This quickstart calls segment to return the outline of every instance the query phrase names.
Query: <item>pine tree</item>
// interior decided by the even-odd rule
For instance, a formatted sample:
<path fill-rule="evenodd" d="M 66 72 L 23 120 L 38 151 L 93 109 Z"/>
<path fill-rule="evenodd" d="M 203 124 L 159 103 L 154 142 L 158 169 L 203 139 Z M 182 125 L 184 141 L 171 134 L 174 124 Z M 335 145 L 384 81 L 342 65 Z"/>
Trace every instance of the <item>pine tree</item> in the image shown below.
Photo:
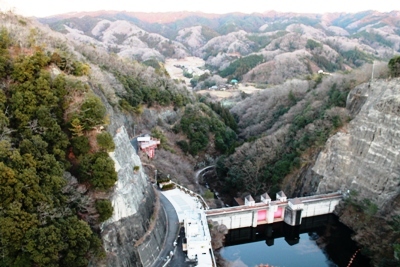
<path fill-rule="evenodd" d="M 70 131 L 71 131 L 73 136 L 83 136 L 83 133 L 84 129 L 82 125 L 81 124 L 80 120 L 78 118 L 74 118 L 71 122 L 71 126 Z"/>

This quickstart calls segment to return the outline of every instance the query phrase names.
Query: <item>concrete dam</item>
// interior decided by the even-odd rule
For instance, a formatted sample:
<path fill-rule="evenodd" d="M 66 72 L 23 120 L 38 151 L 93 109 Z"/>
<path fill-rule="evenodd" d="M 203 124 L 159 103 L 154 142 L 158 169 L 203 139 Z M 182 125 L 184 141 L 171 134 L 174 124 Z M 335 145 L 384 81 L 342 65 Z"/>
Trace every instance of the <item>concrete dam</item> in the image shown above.
<path fill-rule="evenodd" d="M 334 193 L 288 199 L 282 191 L 277 193 L 276 201 L 271 201 L 271 198 L 266 193 L 261 196 L 261 202 L 257 204 L 250 195 L 245 198 L 244 205 L 210 210 L 205 211 L 207 218 L 220 224 L 224 224 L 229 230 L 234 229 L 250 227 L 256 227 L 265 224 L 270 224 L 283 221 L 290 226 L 296 226 L 301 224 L 303 218 L 329 214 L 333 212 L 337 204 L 344 198 L 340 192 Z"/>

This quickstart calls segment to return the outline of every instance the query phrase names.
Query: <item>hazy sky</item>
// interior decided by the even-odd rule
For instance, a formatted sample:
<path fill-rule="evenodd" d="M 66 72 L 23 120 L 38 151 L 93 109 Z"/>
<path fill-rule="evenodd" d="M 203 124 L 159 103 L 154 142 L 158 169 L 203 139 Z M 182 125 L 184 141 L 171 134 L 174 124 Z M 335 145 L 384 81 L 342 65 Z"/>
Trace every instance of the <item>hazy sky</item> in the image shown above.
<path fill-rule="evenodd" d="M 361 1 L 355 0 L 334 0 L 332 1 L 322 0 L 232 0 L 228 1 L 224 0 L 0 0 L 0 8 L 4 9 L 7 3 L 15 8 L 18 13 L 27 16 L 35 16 L 40 17 L 78 11 L 117 10 L 153 12 L 172 11 L 201 11 L 209 13 L 218 13 L 241 12 L 247 13 L 258 12 L 262 12 L 272 10 L 283 12 L 294 12 L 303 13 L 310 12 L 314 13 L 337 12 L 348 12 L 352 13 L 367 10 L 375 10 L 385 12 L 396 10 L 400 10 L 400 0 L 365 0 Z"/>

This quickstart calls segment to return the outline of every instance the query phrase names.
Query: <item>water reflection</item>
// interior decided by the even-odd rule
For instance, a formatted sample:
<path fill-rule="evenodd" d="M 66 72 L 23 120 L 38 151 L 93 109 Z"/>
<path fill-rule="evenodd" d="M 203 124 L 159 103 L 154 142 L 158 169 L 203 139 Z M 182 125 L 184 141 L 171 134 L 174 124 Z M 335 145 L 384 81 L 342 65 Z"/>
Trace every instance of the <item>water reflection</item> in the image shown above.
<path fill-rule="evenodd" d="M 351 257 L 358 248 L 354 242 L 350 239 L 351 235 L 351 231 L 346 227 L 337 221 L 337 217 L 333 215 L 303 219 L 301 226 L 295 227 L 290 227 L 284 223 L 280 223 L 260 226 L 256 228 L 245 228 L 232 230 L 227 234 L 225 242 L 225 247 L 220 250 L 220 253 L 223 258 L 232 263 L 228 266 L 239 267 L 246 267 L 263 266 L 268 263 L 269 266 L 290 267 L 346 267 Z M 365 267 L 369 266 L 369 261 L 360 255 L 353 262 L 351 267 Z"/>

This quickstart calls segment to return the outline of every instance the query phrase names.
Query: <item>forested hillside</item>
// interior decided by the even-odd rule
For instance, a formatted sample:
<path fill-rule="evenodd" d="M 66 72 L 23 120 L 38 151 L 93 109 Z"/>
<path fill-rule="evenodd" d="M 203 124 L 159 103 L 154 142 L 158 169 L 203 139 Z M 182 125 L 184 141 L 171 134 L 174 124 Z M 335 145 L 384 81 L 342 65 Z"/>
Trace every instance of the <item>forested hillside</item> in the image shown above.
<path fill-rule="evenodd" d="M 94 233 L 87 222 L 80 219 L 77 214 L 91 206 L 78 196 L 72 185 L 73 181 L 64 179 L 64 172 L 72 166 L 67 157 L 68 150 L 78 150 L 86 155 L 71 163 L 77 165 L 86 176 L 80 178 L 101 190 L 105 190 L 114 184 L 116 177 L 113 165 L 109 166 L 111 159 L 100 148 L 98 152 L 87 154 L 90 149 L 89 140 L 83 135 L 83 131 L 90 131 L 93 127 L 104 124 L 105 109 L 97 97 L 91 96 L 84 84 L 76 77 L 84 74 L 84 66 L 76 60 L 68 71 L 73 75 L 55 74 L 51 72 L 52 64 L 56 64 L 57 53 L 49 54 L 33 42 L 29 46 L 21 47 L 6 28 L 0 30 L 0 62 L 2 90 L 0 92 L 0 215 L 0 236 L 1 266 L 87 266 L 90 258 L 104 255 L 99 237 Z M 77 109 L 73 116 L 67 112 L 72 104 L 76 104 Z M 89 166 L 83 163 L 86 159 L 90 161 Z M 76 98 L 81 98 L 80 103 L 76 103 Z M 108 149 L 108 144 L 103 148 Z"/>
<path fill-rule="evenodd" d="M 218 154 L 227 150 L 236 139 L 236 134 L 224 124 L 236 125 L 228 111 L 220 107 L 198 103 L 197 99 L 180 82 L 171 80 L 162 65 L 125 61 L 100 49 L 68 41 L 34 21 L 9 13 L 3 14 L 0 30 L 0 225 L 0 266 L 85 266 L 103 259 L 106 255 L 99 237 L 100 224 L 112 216 L 113 208 L 108 199 L 117 180 L 114 163 L 108 153 L 115 149 L 111 133 L 125 124 L 130 133 L 149 133 L 162 140 L 160 156 L 152 162 L 161 172 L 168 172 L 187 186 L 196 162 L 187 152 L 201 160 L 208 151 Z M 200 120 L 191 120 L 192 108 L 204 110 Z M 192 132 L 202 120 L 206 121 L 207 130 Z M 189 150 L 180 150 L 179 145 L 187 143 Z M 208 139 L 216 141 L 209 145 Z"/>
<path fill-rule="evenodd" d="M 300 14 L 272 12 L 263 14 L 229 14 L 219 15 L 184 13 L 150 14 L 146 18 L 145 14 L 124 12 L 105 12 L 85 13 L 73 17 L 68 15 L 41 19 L 42 22 L 47 23 L 54 29 L 62 32 L 72 39 L 106 49 L 123 57 L 143 61 L 153 59 L 163 62 L 169 58 L 179 59 L 191 56 L 201 57 L 207 63 L 204 67 L 211 71 L 213 75 L 223 77 L 220 81 L 228 81 L 233 78 L 246 83 L 252 83 L 261 88 L 282 83 L 289 79 L 298 78 L 302 79 L 321 70 L 328 72 L 345 71 L 357 68 L 367 63 L 371 63 L 375 60 L 388 60 L 400 50 L 400 16 L 398 12 L 384 13 L 369 11 L 352 14 L 339 13 L 325 14 Z M 204 89 L 204 83 L 195 83 L 200 77 L 194 74 L 193 81 L 196 89 Z M 166 22 L 160 23 L 153 19 L 156 17 Z"/>
<path fill-rule="evenodd" d="M 225 190 L 229 191 L 233 188 L 241 192 L 246 191 L 256 196 L 268 191 L 273 195 L 281 189 L 283 180 L 288 174 L 294 173 L 303 166 L 309 163 L 309 156 L 323 147 L 327 139 L 345 124 L 352 119 L 346 108 L 346 101 L 349 91 L 357 85 L 370 79 L 371 66 L 367 66 L 350 74 L 321 75 L 315 76 L 315 80 L 294 80 L 288 81 L 281 85 L 266 89 L 249 97 L 232 107 L 231 111 L 238 120 L 238 135 L 246 141 L 230 155 L 219 160 L 218 169 L 221 178 L 226 186 Z M 375 75 L 382 77 L 386 76 L 388 72 L 386 66 L 383 64 L 375 68 Z"/>

